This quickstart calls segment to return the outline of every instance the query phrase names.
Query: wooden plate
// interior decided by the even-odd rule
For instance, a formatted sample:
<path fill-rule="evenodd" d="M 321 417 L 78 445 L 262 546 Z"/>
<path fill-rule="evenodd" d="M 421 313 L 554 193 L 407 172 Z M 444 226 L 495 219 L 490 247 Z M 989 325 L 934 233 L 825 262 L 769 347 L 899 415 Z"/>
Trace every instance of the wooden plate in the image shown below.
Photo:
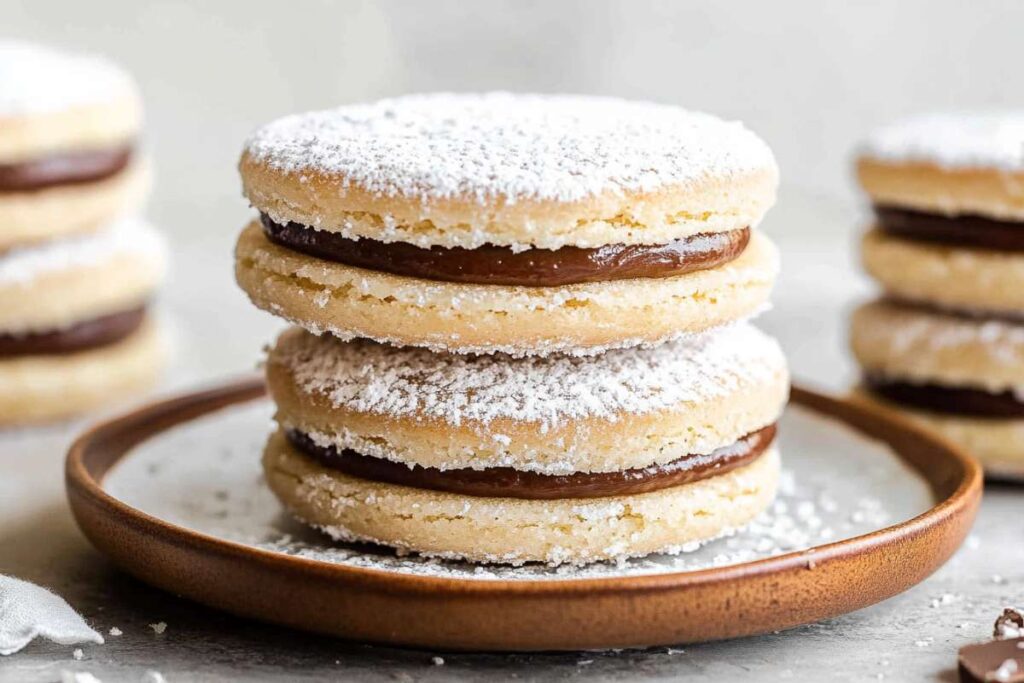
<path fill-rule="evenodd" d="M 108 471 L 138 444 L 178 425 L 228 406 L 254 401 L 265 394 L 260 380 L 247 380 L 149 405 L 90 429 L 72 445 L 66 464 L 67 493 L 78 524 L 90 541 L 124 570 L 157 587 L 239 615 L 361 641 L 460 650 L 563 650 L 662 645 L 737 637 L 784 629 L 846 613 L 884 600 L 922 581 L 950 557 L 969 533 L 981 497 L 981 468 L 969 457 L 898 418 L 795 387 L 792 402 L 885 443 L 928 482 L 938 503 L 913 519 L 863 535 L 801 551 L 725 567 L 649 575 L 556 580 L 475 580 L 405 574 L 307 559 L 221 539 L 171 524 L 127 505 L 105 492 L 101 485 Z"/>

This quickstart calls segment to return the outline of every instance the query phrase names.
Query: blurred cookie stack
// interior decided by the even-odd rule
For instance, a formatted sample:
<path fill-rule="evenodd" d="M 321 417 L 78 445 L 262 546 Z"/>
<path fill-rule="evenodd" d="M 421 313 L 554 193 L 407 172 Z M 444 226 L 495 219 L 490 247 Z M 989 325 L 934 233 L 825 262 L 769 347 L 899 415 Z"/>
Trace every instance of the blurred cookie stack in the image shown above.
<path fill-rule="evenodd" d="M 294 515 L 340 540 L 367 541 L 431 556 L 486 562 L 582 563 L 679 550 L 747 523 L 771 502 L 780 468 L 774 429 L 789 392 L 786 363 L 776 343 L 745 321 L 765 307 L 778 267 L 776 249 L 755 227 L 776 198 L 777 168 L 768 146 L 741 125 L 667 106 L 599 98 L 497 94 L 416 96 L 286 117 L 259 129 L 247 142 L 240 165 L 245 194 L 260 214 L 238 238 L 235 276 L 256 305 L 296 324 L 279 338 L 266 362 L 279 428 L 266 447 L 263 462 L 268 484 Z"/>
<path fill-rule="evenodd" d="M 157 233 L 134 214 L 148 191 L 148 174 L 136 148 L 141 122 L 141 105 L 137 90 L 125 71 L 98 57 L 67 54 L 27 43 L 0 41 L 0 424 L 60 418 L 115 399 L 152 383 L 162 364 L 163 347 L 147 316 L 146 306 L 164 271 L 165 247 Z"/>
<path fill-rule="evenodd" d="M 857 309 L 852 320 L 852 349 L 864 372 L 861 397 L 897 409 L 966 448 L 981 460 L 990 476 L 1024 478 L 1024 113 L 929 114 L 878 130 L 862 148 L 857 163 L 858 179 L 874 205 L 875 224 L 862 240 L 865 269 L 883 286 L 885 297 Z"/>

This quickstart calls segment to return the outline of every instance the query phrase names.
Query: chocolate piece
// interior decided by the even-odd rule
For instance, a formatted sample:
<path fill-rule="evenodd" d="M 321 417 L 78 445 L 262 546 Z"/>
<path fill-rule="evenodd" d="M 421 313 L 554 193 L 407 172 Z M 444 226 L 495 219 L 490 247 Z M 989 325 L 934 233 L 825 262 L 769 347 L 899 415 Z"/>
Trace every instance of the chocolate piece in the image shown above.
<path fill-rule="evenodd" d="M 517 253 L 507 247 L 485 245 L 474 249 L 434 247 L 428 249 L 402 242 L 386 243 L 369 239 L 349 239 L 337 233 L 318 230 L 294 222 L 280 224 L 261 213 L 264 232 L 269 240 L 284 247 L 319 258 L 361 268 L 405 276 L 456 283 L 541 287 L 637 278 L 663 278 L 716 267 L 734 260 L 743 252 L 749 242 L 750 232 L 747 228 L 719 233 L 704 233 L 673 241 L 664 245 L 610 245 L 592 249 L 564 247 L 555 250 L 531 249 Z"/>
<path fill-rule="evenodd" d="M 56 355 L 76 352 L 111 344 L 122 340 L 138 329 L 145 316 L 145 306 L 78 323 L 68 328 L 44 332 L 24 334 L 0 334 L 0 358 L 28 355 Z"/>
<path fill-rule="evenodd" d="M 994 681 L 1002 683 L 1024 683 L 1024 638 L 1015 638 L 965 646 L 959 650 L 959 669 L 960 681 L 967 683 L 990 683 Z"/>
<path fill-rule="evenodd" d="M 1020 637 L 1024 637 L 1024 614 L 1017 610 L 1012 608 L 1005 608 L 1003 612 L 997 619 L 994 625 L 993 637 L 998 639 Z"/>
<path fill-rule="evenodd" d="M 0 192 L 24 192 L 44 189 L 55 186 L 87 183 L 102 180 L 112 176 L 126 168 L 130 161 L 133 153 L 133 145 L 129 145 L 108 149 L 56 153 L 45 157 L 7 164 L 0 164 Z"/>
<path fill-rule="evenodd" d="M 992 393 L 978 389 L 949 387 L 932 384 L 919 384 L 889 379 L 880 375 L 869 373 L 864 376 L 864 384 L 874 394 L 893 402 L 935 413 L 986 418 L 1017 418 L 1024 417 L 1024 403 L 1011 391 Z"/>
<path fill-rule="evenodd" d="M 974 215 L 947 216 L 884 206 L 875 206 L 874 210 L 881 226 L 886 233 L 912 240 L 962 247 L 1002 251 L 1024 251 L 1024 222 L 1001 221 Z"/>
<path fill-rule="evenodd" d="M 401 463 L 363 455 L 351 450 L 317 445 L 308 435 L 296 430 L 289 430 L 286 437 L 294 447 L 323 465 L 361 479 L 417 488 L 481 497 L 499 497 L 540 500 L 635 495 L 690 483 L 722 474 L 752 462 L 768 448 L 776 435 L 776 425 L 769 425 L 707 455 L 687 455 L 666 464 L 615 472 L 549 475 L 503 467 L 480 470 L 466 469 L 442 470 Z"/>

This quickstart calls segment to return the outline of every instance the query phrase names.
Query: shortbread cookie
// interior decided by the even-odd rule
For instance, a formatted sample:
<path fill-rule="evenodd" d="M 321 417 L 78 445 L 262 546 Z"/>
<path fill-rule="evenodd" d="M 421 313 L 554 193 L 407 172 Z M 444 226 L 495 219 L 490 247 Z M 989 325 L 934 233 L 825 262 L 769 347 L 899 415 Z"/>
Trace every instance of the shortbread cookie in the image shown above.
<path fill-rule="evenodd" d="M 751 315 L 764 306 L 778 267 L 774 247 L 753 229 L 774 200 L 778 171 L 765 143 L 740 125 L 672 107 L 610 99 L 560 96 L 495 95 L 435 95 L 410 97 L 287 117 L 258 130 L 248 142 L 240 164 L 245 192 L 262 217 L 244 230 L 237 249 L 236 277 L 257 305 L 315 331 L 449 351 L 541 354 L 556 351 L 596 352 L 604 349 L 656 342 Z"/>
<path fill-rule="evenodd" d="M 93 56 L 68 54 L 25 43 L 0 41 L 0 248 L 94 229 L 140 202 L 148 185 L 148 176 L 134 149 L 141 122 L 141 107 L 137 91 L 129 76 L 114 64 Z"/>
<path fill-rule="evenodd" d="M 987 471 L 1002 476 L 1015 472 L 1024 477 L 1024 323 L 968 317 L 887 302 L 874 302 L 861 307 L 853 315 L 851 328 L 852 348 L 864 375 L 860 395 L 903 412 L 968 449 L 982 461 Z"/>
<path fill-rule="evenodd" d="M 0 424 L 7 425 L 63 418 L 120 400 L 151 385 L 157 378 L 165 363 L 165 345 L 154 324 L 143 319 L 136 321 L 133 331 L 100 345 L 79 344 L 75 350 L 38 343 L 34 352 L 6 354 L 5 339 L 0 336 Z"/>
<path fill-rule="evenodd" d="M 267 372 L 281 430 L 268 445 L 264 463 L 271 487 L 295 514 L 341 538 L 368 540 L 428 554 L 484 561 L 583 562 L 671 550 L 689 542 L 710 537 L 748 521 L 770 501 L 778 468 L 773 449 L 774 427 L 788 395 L 788 378 L 784 358 L 775 342 L 744 322 L 647 349 L 616 350 L 593 358 L 469 356 L 390 347 L 365 340 L 348 342 L 294 328 L 283 334 L 268 358 Z M 521 539 L 521 528 L 543 519 L 549 520 L 534 538 Z M 468 517 L 450 513 L 457 501 L 475 513 Z"/>

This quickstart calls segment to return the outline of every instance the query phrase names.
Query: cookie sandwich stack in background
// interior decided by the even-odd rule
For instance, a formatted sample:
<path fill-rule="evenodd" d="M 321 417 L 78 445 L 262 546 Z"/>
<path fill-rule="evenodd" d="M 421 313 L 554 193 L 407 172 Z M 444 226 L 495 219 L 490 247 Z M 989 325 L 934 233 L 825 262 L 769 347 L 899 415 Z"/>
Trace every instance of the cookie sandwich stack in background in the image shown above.
<path fill-rule="evenodd" d="M 267 443 L 263 462 L 268 484 L 294 515 L 342 541 L 367 541 L 425 555 L 485 562 L 581 563 L 674 551 L 745 524 L 767 506 L 774 495 L 779 466 L 774 427 L 789 393 L 786 363 L 776 343 L 745 321 L 765 306 L 778 268 L 777 250 L 755 227 L 774 200 L 778 171 L 768 146 L 739 124 L 667 106 L 602 98 L 497 94 L 480 95 L 427 94 L 286 117 L 261 128 L 247 142 L 240 164 L 245 194 L 260 214 L 238 238 L 235 276 L 256 305 L 294 323 L 269 353 L 267 375 L 280 426 Z"/>
<path fill-rule="evenodd" d="M 966 448 L 980 459 L 989 475 L 1024 478 L 1024 113 L 929 114 L 878 130 L 862 148 L 857 163 L 858 176 L 875 209 L 875 224 L 863 239 L 863 260 L 868 273 L 882 285 L 884 298 L 857 309 L 852 320 L 852 348 L 864 374 L 861 397 L 896 409 Z"/>
<path fill-rule="evenodd" d="M 148 320 L 146 306 L 162 275 L 166 248 L 155 231 L 134 215 L 148 190 L 148 174 L 135 147 L 141 126 L 141 103 L 133 82 L 120 68 L 98 57 L 67 54 L 27 43 L 0 41 L 0 425 L 62 417 L 120 398 L 153 382 L 163 362 L 163 345 Z"/>

